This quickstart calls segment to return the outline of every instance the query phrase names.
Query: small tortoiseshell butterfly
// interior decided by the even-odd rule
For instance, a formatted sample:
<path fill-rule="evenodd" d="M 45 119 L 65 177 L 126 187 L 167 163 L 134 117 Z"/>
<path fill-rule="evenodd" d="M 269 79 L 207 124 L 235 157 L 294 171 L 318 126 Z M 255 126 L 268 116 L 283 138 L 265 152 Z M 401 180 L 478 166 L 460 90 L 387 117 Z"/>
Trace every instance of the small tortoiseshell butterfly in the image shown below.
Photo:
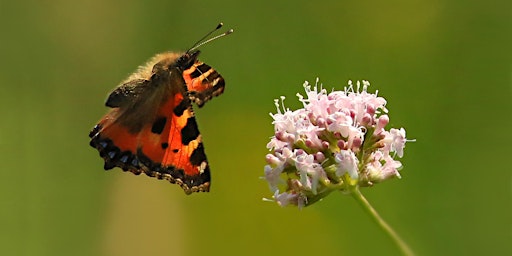
<path fill-rule="evenodd" d="M 183 54 L 168 52 L 156 55 L 112 91 L 106 101 L 106 106 L 112 108 L 90 132 L 90 145 L 98 150 L 105 162 L 104 169 L 109 170 L 117 166 L 125 171 L 129 171 L 137 175 L 144 173 L 148 176 L 167 180 L 172 183 L 178 183 L 187 195 L 196 192 L 208 192 L 210 185 L 210 170 L 192 107 L 192 101 L 201 107 L 210 99 L 223 93 L 225 82 L 222 76 L 209 66 L 197 59 L 200 52 L 196 48 L 215 39 L 231 33 L 231 30 L 205 41 L 204 39 L 222 26 L 222 22 L 214 29 Z"/>

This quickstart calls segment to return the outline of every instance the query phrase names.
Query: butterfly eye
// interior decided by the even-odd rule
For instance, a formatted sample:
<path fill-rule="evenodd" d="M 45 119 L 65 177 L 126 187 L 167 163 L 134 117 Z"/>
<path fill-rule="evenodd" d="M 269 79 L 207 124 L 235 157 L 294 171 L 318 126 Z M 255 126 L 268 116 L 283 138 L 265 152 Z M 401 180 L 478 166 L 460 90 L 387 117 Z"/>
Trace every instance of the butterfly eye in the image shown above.
<path fill-rule="evenodd" d="M 186 53 L 184 54 L 178 58 L 176 62 L 177 66 L 183 66 L 184 63 L 186 58 L 188 55 L 188 53 Z"/>

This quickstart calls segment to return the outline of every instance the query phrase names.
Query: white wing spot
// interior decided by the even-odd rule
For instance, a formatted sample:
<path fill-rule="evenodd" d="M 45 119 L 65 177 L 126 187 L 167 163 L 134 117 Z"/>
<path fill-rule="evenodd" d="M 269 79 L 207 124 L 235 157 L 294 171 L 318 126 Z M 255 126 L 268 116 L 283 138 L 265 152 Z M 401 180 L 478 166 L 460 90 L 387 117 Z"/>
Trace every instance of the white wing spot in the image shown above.
<path fill-rule="evenodd" d="M 207 166 L 207 162 L 203 161 L 200 166 L 197 167 L 199 172 L 200 173 L 202 174 L 206 168 Z"/>

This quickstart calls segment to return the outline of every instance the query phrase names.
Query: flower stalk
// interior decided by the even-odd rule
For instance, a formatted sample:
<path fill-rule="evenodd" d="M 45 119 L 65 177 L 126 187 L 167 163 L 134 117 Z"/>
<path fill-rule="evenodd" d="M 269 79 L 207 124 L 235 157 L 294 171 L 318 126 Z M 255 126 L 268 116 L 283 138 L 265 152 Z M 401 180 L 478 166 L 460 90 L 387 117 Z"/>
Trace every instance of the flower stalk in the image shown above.
<path fill-rule="evenodd" d="M 358 187 L 354 187 L 351 191 L 351 194 L 353 197 L 363 208 L 372 218 L 378 225 L 380 227 L 384 230 L 385 233 L 389 235 L 389 236 L 399 248 L 403 254 L 409 256 L 413 256 L 414 254 L 410 247 L 404 242 L 401 238 L 392 228 L 388 223 L 384 221 L 384 220 L 370 204 L 360 191 Z"/>

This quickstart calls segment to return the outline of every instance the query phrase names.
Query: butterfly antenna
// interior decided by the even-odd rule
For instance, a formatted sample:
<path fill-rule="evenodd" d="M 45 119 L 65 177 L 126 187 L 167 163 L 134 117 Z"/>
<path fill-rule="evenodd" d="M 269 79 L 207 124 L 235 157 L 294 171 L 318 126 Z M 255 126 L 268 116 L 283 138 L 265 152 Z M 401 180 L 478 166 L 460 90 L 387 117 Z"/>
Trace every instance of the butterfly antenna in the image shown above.
<path fill-rule="evenodd" d="M 218 24 L 215 29 L 214 29 L 208 33 L 199 40 L 188 50 L 187 49 L 187 53 L 192 51 L 196 49 L 205 44 L 222 37 L 231 34 L 233 31 L 233 29 L 231 29 L 221 34 L 211 38 L 204 40 L 214 32 L 221 28 L 223 25 L 222 21 L 221 23 Z"/>

